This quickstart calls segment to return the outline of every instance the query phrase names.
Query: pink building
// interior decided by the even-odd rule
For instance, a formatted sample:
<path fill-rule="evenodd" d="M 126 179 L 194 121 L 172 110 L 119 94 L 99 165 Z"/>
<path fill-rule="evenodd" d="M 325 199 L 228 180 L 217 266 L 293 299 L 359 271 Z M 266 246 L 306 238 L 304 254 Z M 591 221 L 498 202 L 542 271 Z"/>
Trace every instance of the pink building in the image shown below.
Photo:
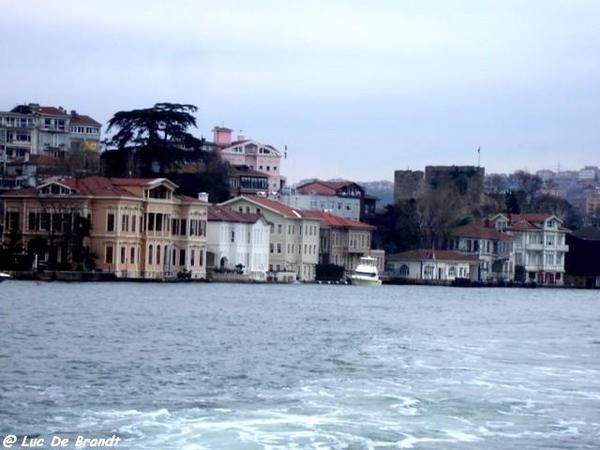
<path fill-rule="evenodd" d="M 217 145 L 220 157 L 223 161 L 235 166 L 246 166 L 250 169 L 266 174 L 269 179 L 268 193 L 277 193 L 285 184 L 285 178 L 280 173 L 280 168 L 282 156 L 281 152 L 270 145 L 247 139 L 243 135 L 238 135 L 236 140 L 232 140 L 232 129 L 221 127 L 215 127 L 213 130 L 214 141 Z"/>

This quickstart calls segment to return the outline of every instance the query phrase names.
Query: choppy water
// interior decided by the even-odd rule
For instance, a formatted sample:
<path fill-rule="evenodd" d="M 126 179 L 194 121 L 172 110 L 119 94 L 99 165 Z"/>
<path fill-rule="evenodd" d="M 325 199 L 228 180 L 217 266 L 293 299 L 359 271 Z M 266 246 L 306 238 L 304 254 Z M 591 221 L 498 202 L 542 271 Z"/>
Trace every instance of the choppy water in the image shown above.
<path fill-rule="evenodd" d="M 56 436 L 67 439 L 72 449 L 77 436 L 92 438 L 120 437 L 119 449 L 512 449 L 599 449 L 600 443 L 600 292 L 536 289 L 472 289 L 394 286 L 368 287 L 302 285 L 150 284 L 107 283 L 69 284 L 8 281 L 0 285 L 0 439 L 14 434 L 21 449 L 24 436 L 43 439 L 45 449 Z"/>

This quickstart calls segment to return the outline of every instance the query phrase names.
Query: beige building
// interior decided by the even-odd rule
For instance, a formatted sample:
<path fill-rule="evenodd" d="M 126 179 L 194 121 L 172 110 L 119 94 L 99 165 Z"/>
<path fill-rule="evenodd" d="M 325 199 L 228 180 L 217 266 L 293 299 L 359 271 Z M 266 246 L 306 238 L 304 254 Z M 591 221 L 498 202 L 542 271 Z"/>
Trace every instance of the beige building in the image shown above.
<path fill-rule="evenodd" d="M 375 227 L 361 222 L 337 216 L 331 213 L 323 211 L 311 210 L 313 211 L 302 211 L 302 214 L 308 217 L 312 217 L 321 220 L 320 229 L 319 262 L 322 264 L 333 264 L 344 267 L 346 271 L 351 271 L 355 270 L 359 263 L 360 257 L 371 254 L 372 234 Z M 383 268 L 383 258 L 380 257 L 382 261 L 378 266 L 381 271 Z"/>
<path fill-rule="evenodd" d="M 284 272 L 295 273 L 297 278 L 302 281 L 314 281 L 316 274 L 316 266 L 319 261 L 319 236 L 320 220 L 309 216 L 280 202 L 261 196 L 240 196 L 222 203 L 219 205 L 240 212 L 262 214 L 271 225 L 269 248 L 269 272 Z"/>
<path fill-rule="evenodd" d="M 174 194 L 176 185 L 166 179 L 119 179 L 100 177 L 90 177 L 82 179 L 52 178 L 33 188 L 22 189 L 3 195 L 5 206 L 5 240 L 12 231 L 20 231 L 26 252 L 37 255 L 38 262 L 44 261 L 49 268 L 73 269 L 85 264 L 80 254 L 88 249 L 96 256 L 95 264 L 98 269 L 113 272 L 120 277 L 145 278 L 163 278 L 174 277 L 184 272 L 193 278 L 206 278 L 206 229 L 208 204 L 197 199 Z M 91 225 L 89 233 L 80 232 Z"/>

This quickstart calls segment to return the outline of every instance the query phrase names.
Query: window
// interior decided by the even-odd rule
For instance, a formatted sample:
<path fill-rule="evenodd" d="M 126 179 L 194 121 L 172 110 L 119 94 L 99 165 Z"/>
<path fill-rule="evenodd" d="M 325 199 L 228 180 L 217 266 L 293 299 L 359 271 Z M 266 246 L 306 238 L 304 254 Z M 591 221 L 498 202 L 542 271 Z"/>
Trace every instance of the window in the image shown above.
<path fill-rule="evenodd" d="M 125 264 L 126 262 L 126 249 L 123 245 L 120 250 L 120 262 L 121 264 Z"/>
<path fill-rule="evenodd" d="M 160 265 L 161 263 L 161 249 L 160 245 L 157 245 L 156 250 L 156 264 Z"/>
<path fill-rule="evenodd" d="M 134 234 L 136 231 L 136 219 L 135 215 L 132 215 L 131 218 L 131 230 Z"/>
<path fill-rule="evenodd" d="M 231 241 L 232 243 L 235 242 L 235 232 L 233 229 L 231 232 Z"/>
<path fill-rule="evenodd" d="M 185 253 L 185 249 L 180 249 L 179 256 L 179 265 L 181 266 L 185 266 L 185 258 L 186 254 Z"/>
<path fill-rule="evenodd" d="M 405 264 L 403 264 L 399 270 L 399 276 L 405 278 L 409 276 L 409 266 Z"/>
<path fill-rule="evenodd" d="M 10 230 L 18 230 L 19 228 L 19 212 L 16 211 L 6 212 L 6 221 L 7 229 Z"/>
<path fill-rule="evenodd" d="M 196 253 L 194 249 L 192 249 L 190 255 L 190 265 L 193 266 L 195 265 L 195 261 Z"/>
<path fill-rule="evenodd" d="M 148 262 L 149 264 L 153 264 L 153 245 L 151 244 L 149 245 L 148 254 Z"/>
<path fill-rule="evenodd" d="M 129 216 L 124 214 L 123 216 L 122 214 L 122 232 L 128 232 L 129 230 Z"/>
<path fill-rule="evenodd" d="M 281 243 L 277 243 L 277 252 L 278 254 L 282 253 L 282 247 Z"/>
<path fill-rule="evenodd" d="M 135 247 L 131 247 L 130 252 L 130 262 L 131 264 L 135 264 Z"/>
<path fill-rule="evenodd" d="M 105 249 L 105 263 L 108 264 L 112 264 L 114 261 L 114 247 L 111 245 L 107 245 Z"/>
<path fill-rule="evenodd" d="M 107 232 L 114 232 L 115 230 L 115 214 L 113 213 L 108 213 L 107 216 L 107 226 L 106 228 Z"/>

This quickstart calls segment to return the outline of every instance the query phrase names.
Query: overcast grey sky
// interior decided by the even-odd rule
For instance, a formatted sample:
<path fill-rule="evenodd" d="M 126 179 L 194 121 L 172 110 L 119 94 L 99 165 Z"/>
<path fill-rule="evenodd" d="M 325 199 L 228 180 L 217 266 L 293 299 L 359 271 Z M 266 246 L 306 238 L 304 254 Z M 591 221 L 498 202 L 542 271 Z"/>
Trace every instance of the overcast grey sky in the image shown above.
<path fill-rule="evenodd" d="M 600 132 L 600 0 L 369 0 L 239 1 L 169 0 L 71 1 L 20 0 L 3 2 L 0 29 L 0 53 L 2 57 L 0 109 L 7 110 L 24 101 L 75 109 L 104 123 L 117 111 L 149 107 L 158 102 L 190 103 L 199 106 L 197 134 L 211 139 L 213 125 L 227 126 L 251 138 L 289 151 L 282 168 L 290 183 L 308 177 L 352 179 L 358 181 L 392 179 L 395 169 L 421 169 L 426 165 L 477 164 L 479 146 L 486 173 L 549 168 L 573 169 L 599 164 Z"/>

